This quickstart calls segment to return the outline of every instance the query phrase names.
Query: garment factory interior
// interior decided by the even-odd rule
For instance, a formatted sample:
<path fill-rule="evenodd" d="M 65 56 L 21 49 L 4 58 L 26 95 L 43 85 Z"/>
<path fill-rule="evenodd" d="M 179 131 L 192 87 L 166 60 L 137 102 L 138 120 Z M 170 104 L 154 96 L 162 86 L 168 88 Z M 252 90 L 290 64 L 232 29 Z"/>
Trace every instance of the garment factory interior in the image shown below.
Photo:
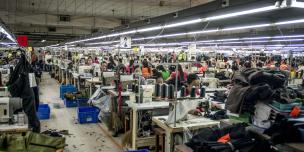
<path fill-rule="evenodd" d="M 13 0 L 0 0 L 0 151 L 7 152 L 304 152 L 304 0 Z"/>

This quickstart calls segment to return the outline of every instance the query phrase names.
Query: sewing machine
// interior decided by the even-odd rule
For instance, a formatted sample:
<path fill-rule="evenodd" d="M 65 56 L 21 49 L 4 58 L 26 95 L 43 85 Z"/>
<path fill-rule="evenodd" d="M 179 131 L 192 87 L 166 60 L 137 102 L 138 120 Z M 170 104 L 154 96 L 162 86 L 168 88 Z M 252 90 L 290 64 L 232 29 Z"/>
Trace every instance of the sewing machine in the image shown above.
<path fill-rule="evenodd" d="M 104 72 L 103 71 L 102 76 L 103 85 L 107 86 L 111 85 L 114 80 L 116 79 L 115 76 L 115 72 Z"/>
<path fill-rule="evenodd" d="M 98 64 L 93 64 L 93 74 L 95 77 L 99 77 L 101 74 L 100 65 Z"/>
<path fill-rule="evenodd" d="M 217 88 L 219 83 L 219 79 L 215 78 L 202 78 L 201 81 L 203 85 L 203 86 L 207 86 L 209 88 Z"/>
<path fill-rule="evenodd" d="M 0 100 L 0 123 L 7 123 L 12 122 L 14 111 L 22 108 L 22 99 L 20 98 L 13 98 L 5 97 L 1 97 Z"/>
<path fill-rule="evenodd" d="M 79 65 L 78 70 L 79 75 L 81 75 L 85 77 L 92 77 L 92 69 L 93 71 L 92 66 L 80 66 Z"/>
<path fill-rule="evenodd" d="M 120 81 L 122 84 L 123 91 L 124 90 L 129 90 L 127 89 L 131 88 L 132 85 L 134 81 L 133 74 L 131 75 L 120 75 Z"/>

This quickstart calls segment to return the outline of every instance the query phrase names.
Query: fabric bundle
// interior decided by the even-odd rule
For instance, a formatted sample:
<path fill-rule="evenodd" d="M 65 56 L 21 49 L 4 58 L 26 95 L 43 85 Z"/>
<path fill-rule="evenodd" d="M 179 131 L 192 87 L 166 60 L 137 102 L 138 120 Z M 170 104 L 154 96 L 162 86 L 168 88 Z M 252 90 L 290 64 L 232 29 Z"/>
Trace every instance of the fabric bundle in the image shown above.
<path fill-rule="evenodd" d="M 277 100 L 285 98 L 284 100 L 287 102 L 290 102 L 290 99 L 294 97 L 293 93 L 286 91 L 285 85 L 287 78 L 286 74 L 279 71 L 272 71 L 255 68 L 254 69 L 248 68 L 250 69 L 245 69 L 235 74 L 233 79 L 234 85 L 230 91 L 230 93 L 228 96 L 226 104 L 227 110 L 233 113 L 241 114 L 246 112 L 253 113 L 254 111 L 254 107 L 258 101 L 270 101 L 274 99 Z"/>
<path fill-rule="evenodd" d="M 190 140 L 186 145 L 191 148 L 195 152 L 231 152 L 235 151 L 246 152 L 253 152 L 261 150 L 264 152 L 266 152 L 270 151 L 270 146 L 263 141 L 259 141 L 255 139 L 250 136 L 249 135 L 246 130 L 246 124 L 236 124 L 223 128 L 205 128 L 203 129 Z M 230 139 L 225 142 L 221 142 L 219 139 L 224 136 L 227 136 L 228 134 Z"/>

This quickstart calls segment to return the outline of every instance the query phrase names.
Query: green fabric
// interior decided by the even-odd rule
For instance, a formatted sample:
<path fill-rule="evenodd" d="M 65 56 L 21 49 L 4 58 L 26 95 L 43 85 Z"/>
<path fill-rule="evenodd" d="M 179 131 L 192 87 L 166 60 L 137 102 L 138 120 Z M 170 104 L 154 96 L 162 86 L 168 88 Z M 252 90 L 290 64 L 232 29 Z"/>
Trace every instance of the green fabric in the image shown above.
<path fill-rule="evenodd" d="M 22 136 L 21 134 L 7 134 L 9 135 L 4 134 L 0 136 L 0 152 L 2 151 L 9 152 L 55 152 L 59 149 L 64 148 L 65 144 L 65 138 L 61 137 L 52 137 L 47 135 L 30 132 L 27 132 L 26 136 Z"/>
<path fill-rule="evenodd" d="M 6 138 L 6 134 L 2 134 L 0 137 L 0 152 L 5 150 L 5 144 L 4 146 Z"/>
<path fill-rule="evenodd" d="M 8 134 L 6 140 L 7 138 L 7 151 L 10 152 L 27 152 L 25 144 L 25 138 L 23 136 L 14 134 Z"/>
<path fill-rule="evenodd" d="M 59 137 L 52 137 L 47 135 L 30 132 L 28 132 L 26 136 L 27 138 L 27 145 L 28 149 L 32 152 L 56 152 L 56 150 L 64 147 L 65 145 L 65 138 Z"/>
<path fill-rule="evenodd" d="M 162 71 L 161 73 L 164 80 L 167 80 L 170 76 L 170 75 L 169 71 Z"/>

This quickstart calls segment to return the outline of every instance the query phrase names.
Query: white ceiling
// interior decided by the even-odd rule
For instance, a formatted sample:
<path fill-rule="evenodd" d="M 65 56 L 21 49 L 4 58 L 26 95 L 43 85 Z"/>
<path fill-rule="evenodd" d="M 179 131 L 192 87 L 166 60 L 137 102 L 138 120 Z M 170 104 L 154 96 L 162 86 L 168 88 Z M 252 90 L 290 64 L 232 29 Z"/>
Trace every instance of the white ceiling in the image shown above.
<path fill-rule="evenodd" d="M 101 31 L 105 29 L 113 28 L 121 25 L 121 19 L 127 19 L 131 22 L 162 15 L 209 2 L 214 0 L 0 0 L 0 17 L 9 27 L 12 31 L 18 34 L 27 33 L 42 35 L 67 34 L 73 36 L 77 36 L 91 33 L 93 28 Z M 58 15 L 71 15 L 71 22 L 59 22 Z M 49 32 L 47 27 L 57 27 L 56 32 Z"/>

